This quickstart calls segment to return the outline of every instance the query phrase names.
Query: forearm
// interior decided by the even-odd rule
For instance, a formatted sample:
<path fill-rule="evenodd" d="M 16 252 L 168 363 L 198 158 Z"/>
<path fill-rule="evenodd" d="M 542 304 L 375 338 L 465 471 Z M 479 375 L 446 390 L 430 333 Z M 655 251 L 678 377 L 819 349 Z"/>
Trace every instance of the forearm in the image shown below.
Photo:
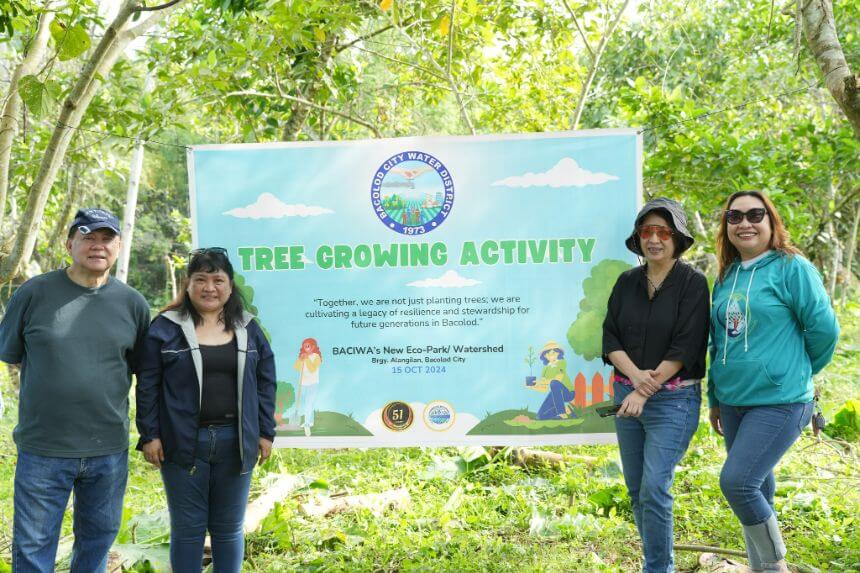
<path fill-rule="evenodd" d="M 654 377 L 658 383 L 662 384 L 676 375 L 683 367 L 682 361 L 664 360 L 654 369 L 655 374 Z"/>
<path fill-rule="evenodd" d="M 618 350 L 609 353 L 607 356 L 615 368 L 619 371 L 627 375 L 628 377 L 639 371 L 639 369 L 633 362 L 624 350 Z"/>

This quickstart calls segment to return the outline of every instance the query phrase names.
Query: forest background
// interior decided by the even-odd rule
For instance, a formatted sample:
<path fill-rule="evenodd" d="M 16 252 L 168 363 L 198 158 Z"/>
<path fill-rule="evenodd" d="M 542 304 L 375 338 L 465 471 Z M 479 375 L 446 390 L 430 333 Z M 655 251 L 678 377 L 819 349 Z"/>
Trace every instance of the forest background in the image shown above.
<path fill-rule="evenodd" d="M 831 429 L 821 440 L 806 434 L 779 468 L 778 505 L 793 561 L 809 570 L 860 571 L 858 436 L 860 432 L 860 303 L 856 255 L 860 196 L 860 3 L 850 1 L 684 0 L 228 0 L 140 2 L 0 0 L 0 295 L 0 311 L 18 283 L 68 262 L 63 240 L 74 210 L 82 205 L 100 205 L 123 215 L 130 253 L 117 272 L 158 308 L 173 297 L 191 245 L 185 147 L 191 144 L 352 139 L 444 134 L 486 134 L 622 127 L 642 129 L 644 139 L 644 191 L 682 200 L 694 224 L 697 244 L 687 258 L 712 277 L 715 271 L 713 241 L 725 196 L 738 189 L 756 188 L 771 194 L 797 244 L 820 269 L 844 330 L 835 361 L 818 380 Z M 632 571 L 638 566 L 637 540 L 614 447 L 554 448 L 562 463 L 533 463 L 518 450 L 485 448 L 314 452 L 282 449 L 255 477 L 254 495 L 266 492 L 285 472 L 297 477 L 294 488 L 249 538 L 246 570 Z M 676 506 L 677 542 L 742 550 L 742 535 L 717 487 L 722 444 L 703 422 L 678 472 Z M 118 567 L 157 571 L 165 565 L 166 518 L 160 480 L 135 454 L 123 528 L 113 562 Z M 0 365 L 0 382 L 6 406 L 0 436 L 0 556 L 8 561 L 11 526 L 11 486 L 15 457 L 10 435 L 16 416 L 16 373 Z M 307 512 L 307 503 L 392 490 L 406 492 L 392 508 L 349 511 L 322 517 Z M 698 552 L 678 552 L 681 570 L 695 570 Z"/>

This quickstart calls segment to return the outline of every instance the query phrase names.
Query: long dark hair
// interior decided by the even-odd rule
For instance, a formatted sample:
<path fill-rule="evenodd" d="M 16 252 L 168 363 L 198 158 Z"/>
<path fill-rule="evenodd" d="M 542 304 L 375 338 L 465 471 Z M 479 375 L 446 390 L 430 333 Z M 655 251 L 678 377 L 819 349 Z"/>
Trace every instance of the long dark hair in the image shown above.
<path fill-rule="evenodd" d="M 224 306 L 221 318 L 223 322 L 225 330 L 233 330 L 242 324 L 245 307 L 245 301 L 241 293 L 234 283 L 234 271 L 225 250 L 220 248 L 209 248 L 193 251 L 178 296 L 160 311 L 164 312 L 170 310 L 177 310 L 185 317 L 190 316 L 195 326 L 199 326 L 203 320 L 191 301 L 187 291 L 192 274 L 200 272 L 207 273 L 225 272 L 230 279 L 231 293 Z"/>
<path fill-rule="evenodd" d="M 719 270 L 718 271 L 718 280 L 722 282 L 729 267 L 741 255 L 736 247 L 729 241 L 727 230 L 728 225 L 725 214 L 735 200 L 740 197 L 747 196 L 754 197 L 762 202 L 767 212 L 769 224 L 772 232 L 769 247 L 787 256 L 803 253 L 791 243 L 790 235 L 772 201 L 761 191 L 753 190 L 744 190 L 733 193 L 728 199 L 721 215 L 721 221 L 716 240 L 716 247 Z"/>

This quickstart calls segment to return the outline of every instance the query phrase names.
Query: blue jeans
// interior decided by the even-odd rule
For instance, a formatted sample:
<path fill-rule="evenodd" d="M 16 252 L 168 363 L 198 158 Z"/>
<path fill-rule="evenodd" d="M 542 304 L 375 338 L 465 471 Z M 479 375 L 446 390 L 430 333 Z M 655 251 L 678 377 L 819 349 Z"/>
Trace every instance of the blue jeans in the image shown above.
<path fill-rule="evenodd" d="M 776 489 L 773 469 L 784 454 L 800 435 L 804 427 L 809 424 L 813 410 L 812 403 L 765 406 L 741 407 L 720 404 L 720 417 L 728 452 L 720 477 L 720 488 L 742 525 L 749 526 L 763 523 L 773 515 L 774 494 Z"/>
<path fill-rule="evenodd" d="M 700 384 L 672 391 L 661 390 L 649 398 L 638 418 L 616 417 L 615 422 L 625 481 L 631 499 L 635 522 L 642 542 L 644 557 L 643 571 L 647 573 L 668 573 L 674 571 L 673 540 L 673 497 L 670 490 L 674 477 L 674 469 L 683 456 L 698 425 L 701 400 Z M 615 403 L 619 404 L 634 390 L 630 387 L 614 382 Z"/>
<path fill-rule="evenodd" d="M 62 521 L 70 494 L 74 491 L 73 522 L 74 542 L 70 567 L 72 573 L 82 572 L 89 573 L 106 570 L 108 552 L 120 528 L 123 502 L 128 472 L 128 450 L 117 454 L 80 458 L 60 458 L 30 454 L 19 450 L 14 482 L 14 511 L 12 568 L 16 573 L 53 572 Z"/>
<path fill-rule="evenodd" d="M 537 414 L 537 419 L 542 420 L 557 419 L 566 412 L 567 405 L 574 399 L 575 393 L 558 380 L 552 380 L 549 386 L 548 395 L 540 407 Z M 576 417 L 572 413 L 571 417 Z"/>
<path fill-rule="evenodd" d="M 170 559 L 173 571 L 193 573 L 201 571 L 205 536 L 208 529 L 212 542 L 213 569 L 215 573 L 231 573 L 240 572 L 244 555 L 244 540 L 243 525 L 252 472 L 241 474 L 241 466 L 237 428 L 233 426 L 209 426 L 198 431 L 194 466 L 189 470 L 168 462 L 163 464 L 161 471 L 166 492 L 171 524 Z"/>

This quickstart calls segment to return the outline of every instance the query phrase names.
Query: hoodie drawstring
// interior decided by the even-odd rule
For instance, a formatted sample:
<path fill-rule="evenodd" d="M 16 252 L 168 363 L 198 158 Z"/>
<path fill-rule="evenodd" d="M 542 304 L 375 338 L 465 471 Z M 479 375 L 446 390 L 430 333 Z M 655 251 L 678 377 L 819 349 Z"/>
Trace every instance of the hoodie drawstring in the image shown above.
<path fill-rule="evenodd" d="M 729 309 L 736 285 L 739 272 L 741 266 L 738 264 L 735 274 L 730 294 L 726 303 L 726 310 L 724 324 L 725 322 L 724 349 L 722 364 L 726 365 L 727 347 L 728 343 L 729 317 Z"/>
<path fill-rule="evenodd" d="M 748 352 L 748 333 L 750 325 L 749 318 L 750 293 L 757 265 L 754 265 L 752 270 L 746 291 L 744 315 L 744 353 Z M 729 308 L 735 289 L 741 265 L 738 265 L 735 274 L 730 295 L 726 304 L 724 347 L 722 362 L 723 366 L 726 364 L 728 340 L 729 320 Z"/>
<path fill-rule="evenodd" d="M 753 267 L 751 275 L 749 281 L 746 294 L 746 299 L 745 312 L 744 316 L 746 324 L 744 330 L 744 348 L 745 354 L 748 350 L 748 332 L 750 327 L 749 312 L 749 305 L 750 291 L 757 265 Z"/>

